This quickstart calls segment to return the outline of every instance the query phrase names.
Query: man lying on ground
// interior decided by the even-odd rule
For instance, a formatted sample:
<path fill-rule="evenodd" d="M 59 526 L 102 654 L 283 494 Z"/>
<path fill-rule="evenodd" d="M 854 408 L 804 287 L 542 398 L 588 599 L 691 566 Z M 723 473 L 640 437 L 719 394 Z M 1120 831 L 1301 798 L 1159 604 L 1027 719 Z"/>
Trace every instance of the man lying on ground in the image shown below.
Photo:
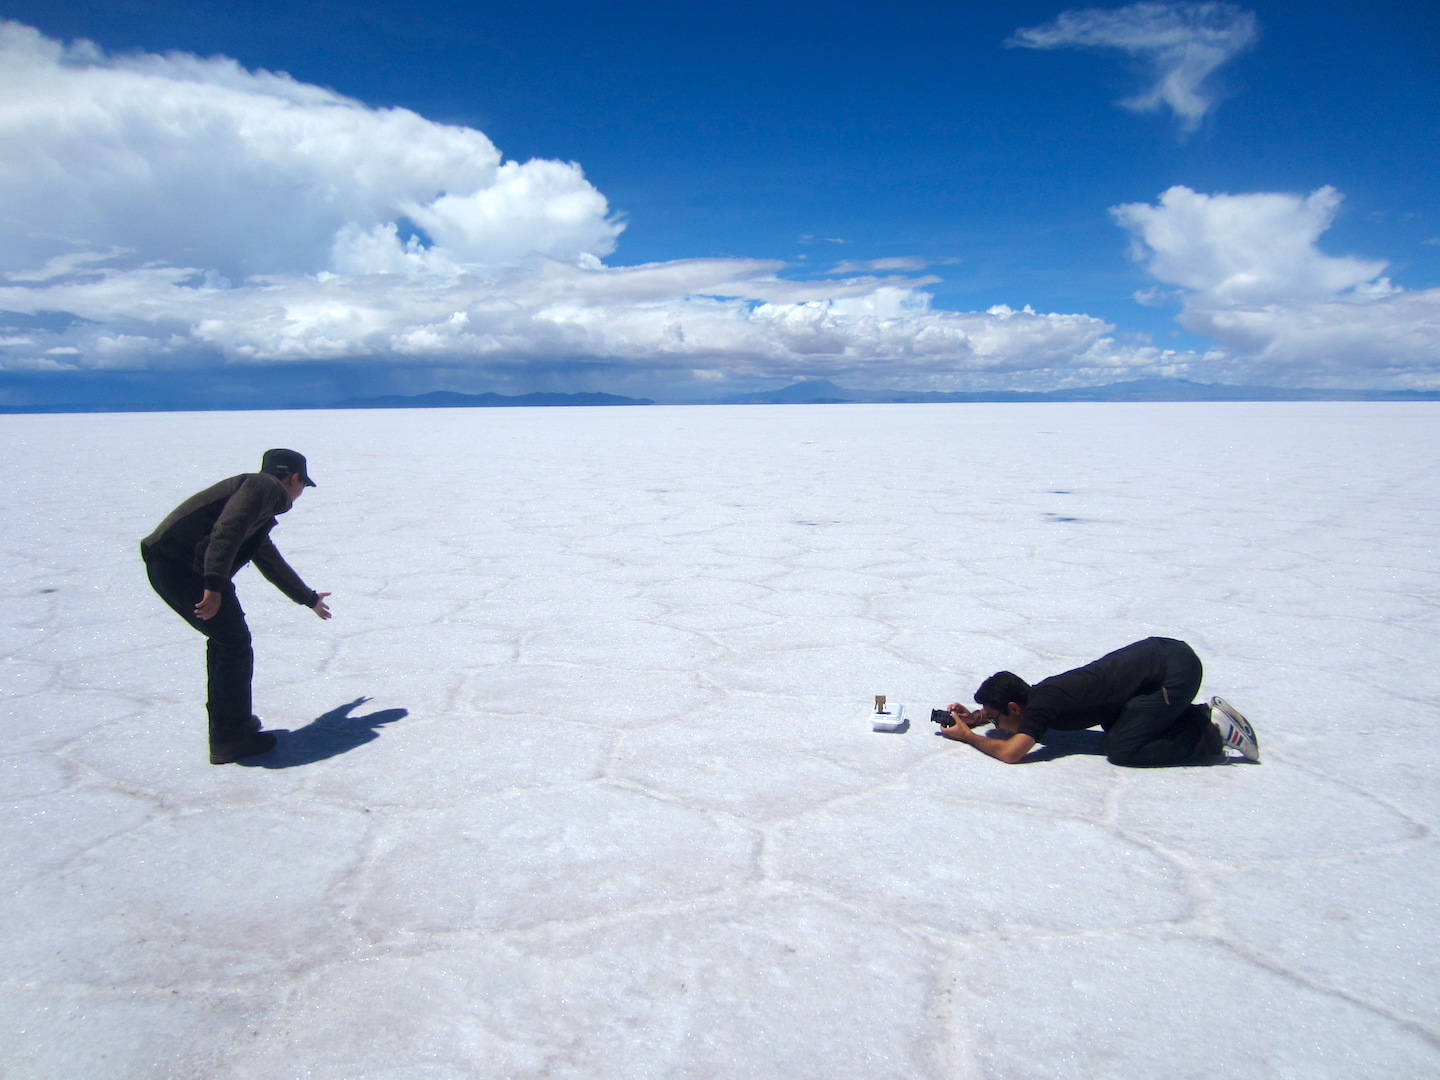
<path fill-rule="evenodd" d="M 1258 745 L 1251 725 L 1220 697 L 1212 698 L 1211 705 L 1193 703 L 1204 673 L 1199 657 L 1184 641 L 1153 636 L 1118 649 L 1085 666 L 1047 678 L 1032 687 L 1012 672 L 1001 671 L 986 679 L 973 696 L 981 708 L 974 712 L 957 703 L 949 707 L 956 724 L 941 729 L 940 734 L 968 744 L 1004 763 L 1018 763 L 1050 729 L 1079 730 L 1100 726 L 1104 729 L 1107 759 L 1113 764 L 1134 767 L 1176 765 L 1222 754 L 1226 745 L 1236 748 L 1248 761 L 1259 761 Z M 986 736 L 971 729 L 990 723 L 997 731 Z"/>

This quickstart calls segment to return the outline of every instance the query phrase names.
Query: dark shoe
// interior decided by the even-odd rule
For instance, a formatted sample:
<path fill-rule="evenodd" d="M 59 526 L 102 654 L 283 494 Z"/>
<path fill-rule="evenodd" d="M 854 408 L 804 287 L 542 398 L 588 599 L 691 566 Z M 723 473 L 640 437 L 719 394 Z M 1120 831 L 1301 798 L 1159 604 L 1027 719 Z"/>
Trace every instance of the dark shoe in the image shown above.
<path fill-rule="evenodd" d="M 252 714 L 249 718 L 249 720 L 245 726 L 246 733 L 256 733 L 262 730 L 262 723 L 260 717 Z"/>
<path fill-rule="evenodd" d="M 211 764 L 224 764 L 231 763 L 239 759 L 260 754 L 270 750 L 276 745 L 277 740 L 275 735 L 268 733 L 254 733 L 241 739 L 212 745 L 210 755 Z"/>

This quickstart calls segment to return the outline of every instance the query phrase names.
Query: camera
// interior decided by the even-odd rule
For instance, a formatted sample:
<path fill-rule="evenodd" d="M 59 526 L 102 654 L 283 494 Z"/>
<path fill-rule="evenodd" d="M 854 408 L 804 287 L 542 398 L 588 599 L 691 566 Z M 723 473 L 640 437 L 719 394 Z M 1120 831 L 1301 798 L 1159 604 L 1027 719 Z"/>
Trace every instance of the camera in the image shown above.
<path fill-rule="evenodd" d="M 955 720 L 954 715 L 946 709 L 932 709 L 930 719 L 932 723 L 937 723 L 942 727 L 946 728 L 954 726 Z"/>

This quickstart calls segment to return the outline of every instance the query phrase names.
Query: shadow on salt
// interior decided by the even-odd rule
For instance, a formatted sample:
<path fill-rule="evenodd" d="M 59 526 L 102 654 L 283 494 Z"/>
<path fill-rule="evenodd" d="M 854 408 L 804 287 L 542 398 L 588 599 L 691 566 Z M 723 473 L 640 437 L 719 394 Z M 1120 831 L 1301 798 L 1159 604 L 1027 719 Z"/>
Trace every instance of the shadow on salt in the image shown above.
<path fill-rule="evenodd" d="M 1105 756 L 1105 731 L 1095 729 L 1071 730 L 1050 729 L 1039 741 L 1039 746 L 1018 763 L 1024 766 L 1076 755 Z M 1201 757 L 1171 765 L 1147 767 L 1151 769 L 1188 768 L 1224 765 L 1250 765 L 1259 764 L 1223 754 Z"/>
<path fill-rule="evenodd" d="M 325 713 L 303 727 L 295 730 L 273 729 L 279 741 L 271 751 L 235 762 L 243 766 L 279 769 L 311 764 L 346 752 L 379 738 L 381 726 L 400 720 L 409 714 L 405 708 L 386 709 L 361 716 L 351 716 L 352 711 L 371 699 L 363 696 Z"/>

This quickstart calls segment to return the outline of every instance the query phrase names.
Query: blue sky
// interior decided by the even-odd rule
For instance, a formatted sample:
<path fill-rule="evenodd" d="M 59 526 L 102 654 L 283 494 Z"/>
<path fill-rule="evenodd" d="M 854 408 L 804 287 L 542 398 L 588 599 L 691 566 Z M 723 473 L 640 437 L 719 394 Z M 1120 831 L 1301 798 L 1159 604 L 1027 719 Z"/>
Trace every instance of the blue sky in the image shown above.
<path fill-rule="evenodd" d="M 1205 381 L 1309 386 L 1440 387 L 1440 19 L 1422 2 L 1049 4 L 394 4 L 0 3 L 0 270 L 0 403 L 167 394 L 250 404 L 366 392 L 594 390 L 665 397 L 710 396 L 822 376 L 856 388 L 1050 388 L 1170 374 Z"/>

